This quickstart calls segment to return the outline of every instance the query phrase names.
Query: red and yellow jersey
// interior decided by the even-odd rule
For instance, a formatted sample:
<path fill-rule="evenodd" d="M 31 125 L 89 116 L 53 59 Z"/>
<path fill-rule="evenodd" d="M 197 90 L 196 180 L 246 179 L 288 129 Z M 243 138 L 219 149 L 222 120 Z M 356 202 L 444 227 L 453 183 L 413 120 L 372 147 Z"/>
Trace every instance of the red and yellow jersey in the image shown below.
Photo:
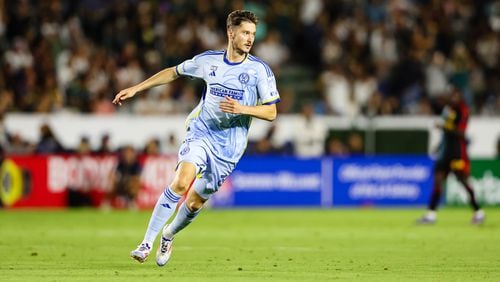
<path fill-rule="evenodd" d="M 459 104 L 451 106 L 447 106 L 444 108 L 441 116 L 444 120 L 443 129 L 443 136 L 440 148 L 440 154 L 438 162 L 442 168 L 448 170 L 469 172 L 470 167 L 469 160 L 466 149 L 467 141 L 464 136 L 464 133 L 467 128 L 469 115 L 469 110 L 466 104 L 462 100 Z"/>

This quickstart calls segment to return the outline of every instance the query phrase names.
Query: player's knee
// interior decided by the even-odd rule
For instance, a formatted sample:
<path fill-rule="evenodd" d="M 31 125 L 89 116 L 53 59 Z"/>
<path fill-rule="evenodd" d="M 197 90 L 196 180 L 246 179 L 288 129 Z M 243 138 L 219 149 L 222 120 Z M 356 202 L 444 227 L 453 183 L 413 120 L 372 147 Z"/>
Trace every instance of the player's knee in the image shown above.
<path fill-rule="evenodd" d="M 187 204 L 188 209 L 192 212 L 195 212 L 199 210 L 203 207 L 203 202 L 194 200 L 195 201 L 188 201 Z"/>
<path fill-rule="evenodd" d="M 171 185 L 172 190 L 178 194 L 178 195 L 182 195 L 188 190 L 190 185 L 190 181 L 182 180 L 174 180 Z"/>

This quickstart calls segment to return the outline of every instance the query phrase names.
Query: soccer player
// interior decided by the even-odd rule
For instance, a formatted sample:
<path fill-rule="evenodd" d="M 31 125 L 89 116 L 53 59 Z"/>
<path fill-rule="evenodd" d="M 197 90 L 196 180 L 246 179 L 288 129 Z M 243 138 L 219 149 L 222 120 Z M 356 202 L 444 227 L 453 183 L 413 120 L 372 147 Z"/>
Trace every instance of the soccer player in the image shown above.
<path fill-rule="evenodd" d="M 439 203 L 443 188 L 443 183 L 451 170 L 456 177 L 466 190 L 469 196 L 470 204 L 474 210 L 474 214 L 471 223 L 479 225 L 483 223 L 485 219 L 485 214 L 476 201 L 473 189 L 468 180 L 470 173 L 470 162 L 466 150 L 467 142 L 465 136 L 469 114 L 469 110 L 466 104 L 463 100 L 462 95 L 459 89 L 453 88 L 450 95 L 448 105 L 444 107 L 441 115 L 444 123 L 436 125 L 443 130 L 443 136 L 439 147 L 437 159 L 435 163 L 435 171 L 433 192 L 430 199 L 427 213 L 417 221 L 421 224 L 433 224 L 437 219 L 436 211 Z"/>
<path fill-rule="evenodd" d="M 163 228 L 160 245 L 156 253 L 156 261 L 159 266 L 165 265 L 170 258 L 174 236 L 194 220 L 209 197 L 218 190 L 226 178 L 233 170 L 246 148 L 248 131 L 252 117 L 273 121 L 277 116 L 276 104 L 280 99 L 273 73 L 267 64 L 258 58 L 249 54 L 254 42 L 258 20 L 255 14 L 249 11 L 237 10 L 227 16 L 227 32 L 228 42 L 227 49 L 222 51 L 206 51 L 176 66 L 165 69 L 136 85 L 121 91 L 115 96 L 113 103 L 120 105 L 125 100 L 133 97 L 139 92 L 157 85 L 166 84 L 182 76 L 188 76 L 203 79 L 207 85 L 199 103 L 186 120 L 187 134 L 178 154 L 178 163 L 174 179 L 160 196 L 153 211 L 142 243 L 131 253 L 131 257 L 142 263 L 148 257 L 157 234 Z M 181 204 L 175 217 L 170 224 L 164 225 L 172 215 L 180 198 L 188 190 L 185 202 Z"/>

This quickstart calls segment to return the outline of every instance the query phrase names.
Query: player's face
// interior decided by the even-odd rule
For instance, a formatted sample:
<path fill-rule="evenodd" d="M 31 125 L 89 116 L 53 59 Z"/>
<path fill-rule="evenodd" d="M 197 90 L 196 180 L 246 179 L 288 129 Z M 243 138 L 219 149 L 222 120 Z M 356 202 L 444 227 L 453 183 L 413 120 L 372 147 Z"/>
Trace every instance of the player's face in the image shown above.
<path fill-rule="evenodd" d="M 256 29 L 256 25 L 253 23 L 244 21 L 238 26 L 230 29 L 228 33 L 229 38 L 232 45 L 233 49 L 239 53 L 249 53 L 253 45 L 255 39 Z"/>

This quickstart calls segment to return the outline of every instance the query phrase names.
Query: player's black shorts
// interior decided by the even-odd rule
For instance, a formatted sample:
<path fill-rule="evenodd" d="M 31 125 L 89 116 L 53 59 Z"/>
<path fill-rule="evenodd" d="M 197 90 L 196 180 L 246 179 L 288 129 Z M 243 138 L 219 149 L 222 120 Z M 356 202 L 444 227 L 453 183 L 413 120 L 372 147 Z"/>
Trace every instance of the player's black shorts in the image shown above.
<path fill-rule="evenodd" d="M 469 158 L 465 155 L 452 155 L 448 154 L 450 155 L 446 155 L 441 158 L 436 160 L 434 169 L 437 171 L 443 171 L 447 173 L 451 171 L 464 173 L 465 175 L 469 175 L 470 173 L 470 162 Z"/>

